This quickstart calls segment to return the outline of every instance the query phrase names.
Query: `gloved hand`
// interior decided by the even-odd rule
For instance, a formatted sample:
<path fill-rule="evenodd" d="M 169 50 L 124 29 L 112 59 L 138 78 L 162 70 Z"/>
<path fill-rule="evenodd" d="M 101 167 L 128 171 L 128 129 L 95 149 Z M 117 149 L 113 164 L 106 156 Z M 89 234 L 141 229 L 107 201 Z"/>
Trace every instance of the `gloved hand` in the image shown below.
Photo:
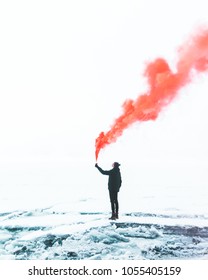
<path fill-rule="evenodd" d="M 96 169 L 98 166 L 97 162 L 95 165 Z"/>

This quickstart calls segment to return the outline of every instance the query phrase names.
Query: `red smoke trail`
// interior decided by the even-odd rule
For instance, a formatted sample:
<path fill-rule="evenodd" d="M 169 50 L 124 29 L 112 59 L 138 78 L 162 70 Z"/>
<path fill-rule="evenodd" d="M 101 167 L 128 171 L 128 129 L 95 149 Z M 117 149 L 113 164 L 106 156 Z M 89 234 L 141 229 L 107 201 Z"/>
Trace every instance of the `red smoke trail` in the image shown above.
<path fill-rule="evenodd" d="M 158 58 L 148 64 L 147 65 L 143 76 L 147 78 L 149 88 L 147 92 L 141 95 L 135 100 L 126 100 L 123 105 L 123 113 L 114 122 L 110 130 L 107 133 L 101 132 L 96 141 L 96 147 L 95 156 L 97 161 L 100 150 L 104 148 L 107 145 L 116 141 L 118 137 L 122 135 L 123 131 L 136 121 L 142 121 L 155 120 L 163 108 L 172 102 L 180 89 L 187 84 L 190 83 L 193 75 L 193 70 L 198 73 L 206 71 L 208 68 L 208 30 L 203 30 L 196 35 L 191 37 L 180 49 L 178 55 L 178 62 L 176 68 L 177 69 L 175 73 L 172 72 L 167 62 L 162 58 Z"/>

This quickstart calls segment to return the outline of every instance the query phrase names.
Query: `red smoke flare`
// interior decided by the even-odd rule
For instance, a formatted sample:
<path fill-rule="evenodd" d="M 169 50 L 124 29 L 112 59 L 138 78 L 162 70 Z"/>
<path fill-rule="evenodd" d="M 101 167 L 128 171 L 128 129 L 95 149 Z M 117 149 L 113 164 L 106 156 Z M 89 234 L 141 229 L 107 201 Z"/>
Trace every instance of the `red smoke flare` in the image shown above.
<path fill-rule="evenodd" d="M 144 72 L 144 77 L 146 77 L 148 82 L 149 88 L 147 92 L 141 95 L 135 100 L 126 100 L 123 105 L 123 113 L 114 122 L 110 130 L 107 133 L 101 132 L 96 141 L 96 147 L 95 156 L 97 161 L 100 150 L 104 148 L 107 145 L 116 141 L 118 137 L 122 135 L 123 131 L 136 121 L 142 121 L 155 120 L 163 108 L 169 104 L 176 96 L 180 88 L 191 82 L 193 70 L 196 72 L 205 72 L 208 68 L 208 30 L 203 30 L 196 35 L 191 37 L 179 50 L 178 57 L 178 62 L 176 68 L 177 69 L 175 73 L 172 72 L 167 62 L 162 58 L 158 58 L 148 64 Z"/>

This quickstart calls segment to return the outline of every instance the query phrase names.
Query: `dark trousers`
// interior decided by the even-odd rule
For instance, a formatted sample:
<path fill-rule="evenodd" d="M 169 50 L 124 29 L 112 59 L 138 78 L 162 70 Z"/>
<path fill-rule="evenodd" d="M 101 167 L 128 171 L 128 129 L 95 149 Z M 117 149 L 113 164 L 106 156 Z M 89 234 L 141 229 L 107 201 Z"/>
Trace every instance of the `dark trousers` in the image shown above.
<path fill-rule="evenodd" d="M 118 192 L 116 191 L 109 190 L 109 193 L 111 205 L 112 213 L 118 213 L 119 208 L 118 199 Z"/>

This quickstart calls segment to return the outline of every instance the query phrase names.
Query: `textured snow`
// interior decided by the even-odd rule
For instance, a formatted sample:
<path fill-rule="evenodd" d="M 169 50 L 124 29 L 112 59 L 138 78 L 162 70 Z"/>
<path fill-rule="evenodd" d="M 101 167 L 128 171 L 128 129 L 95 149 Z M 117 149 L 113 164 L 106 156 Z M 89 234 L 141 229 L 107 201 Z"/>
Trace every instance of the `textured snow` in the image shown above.
<path fill-rule="evenodd" d="M 93 259 L 100 260 L 157 259 L 208 259 L 208 209 L 207 205 L 208 197 L 207 190 L 202 186 L 197 189 L 191 189 L 187 187 L 180 188 L 180 192 L 175 188 L 161 188 L 157 187 L 149 189 L 141 186 L 137 192 L 134 185 L 129 191 L 123 185 L 123 190 L 119 193 L 120 211 L 118 220 L 112 221 L 108 219 L 110 215 L 109 210 L 110 205 L 106 186 L 98 192 L 94 190 L 91 197 L 88 190 L 74 189 L 73 195 L 66 197 L 67 189 L 60 192 L 45 190 L 45 194 L 40 200 L 40 192 L 36 192 L 31 186 L 34 195 L 30 197 L 28 186 L 17 189 L 15 193 L 11 193 L 5 190 L 0 202 L 0 259 L 32 260 L 30 259 L 69 260 Z M 133 195 L 128 196 L 134 190 Z"/>
<path fill-rule="evenodd" d="M 198 216 L 194 215 L 168 215 L 139 212 L 129 213 L 121 213 L 119 220 L 113 221 L 108 219 L 110 213 L 79 212 L 63 212 L 63 204 L 60 211 L 54 211 L 55 206 L 45 209 L 36 209 L 33 211 L 17 211 L 10 213 L 1 213 L 0 220 L 0 259 L 50 259 L 94 259 L 98 260 L 107 259 L 182 259 L 208 258 L 208 218 L 203 215 Z"/>

